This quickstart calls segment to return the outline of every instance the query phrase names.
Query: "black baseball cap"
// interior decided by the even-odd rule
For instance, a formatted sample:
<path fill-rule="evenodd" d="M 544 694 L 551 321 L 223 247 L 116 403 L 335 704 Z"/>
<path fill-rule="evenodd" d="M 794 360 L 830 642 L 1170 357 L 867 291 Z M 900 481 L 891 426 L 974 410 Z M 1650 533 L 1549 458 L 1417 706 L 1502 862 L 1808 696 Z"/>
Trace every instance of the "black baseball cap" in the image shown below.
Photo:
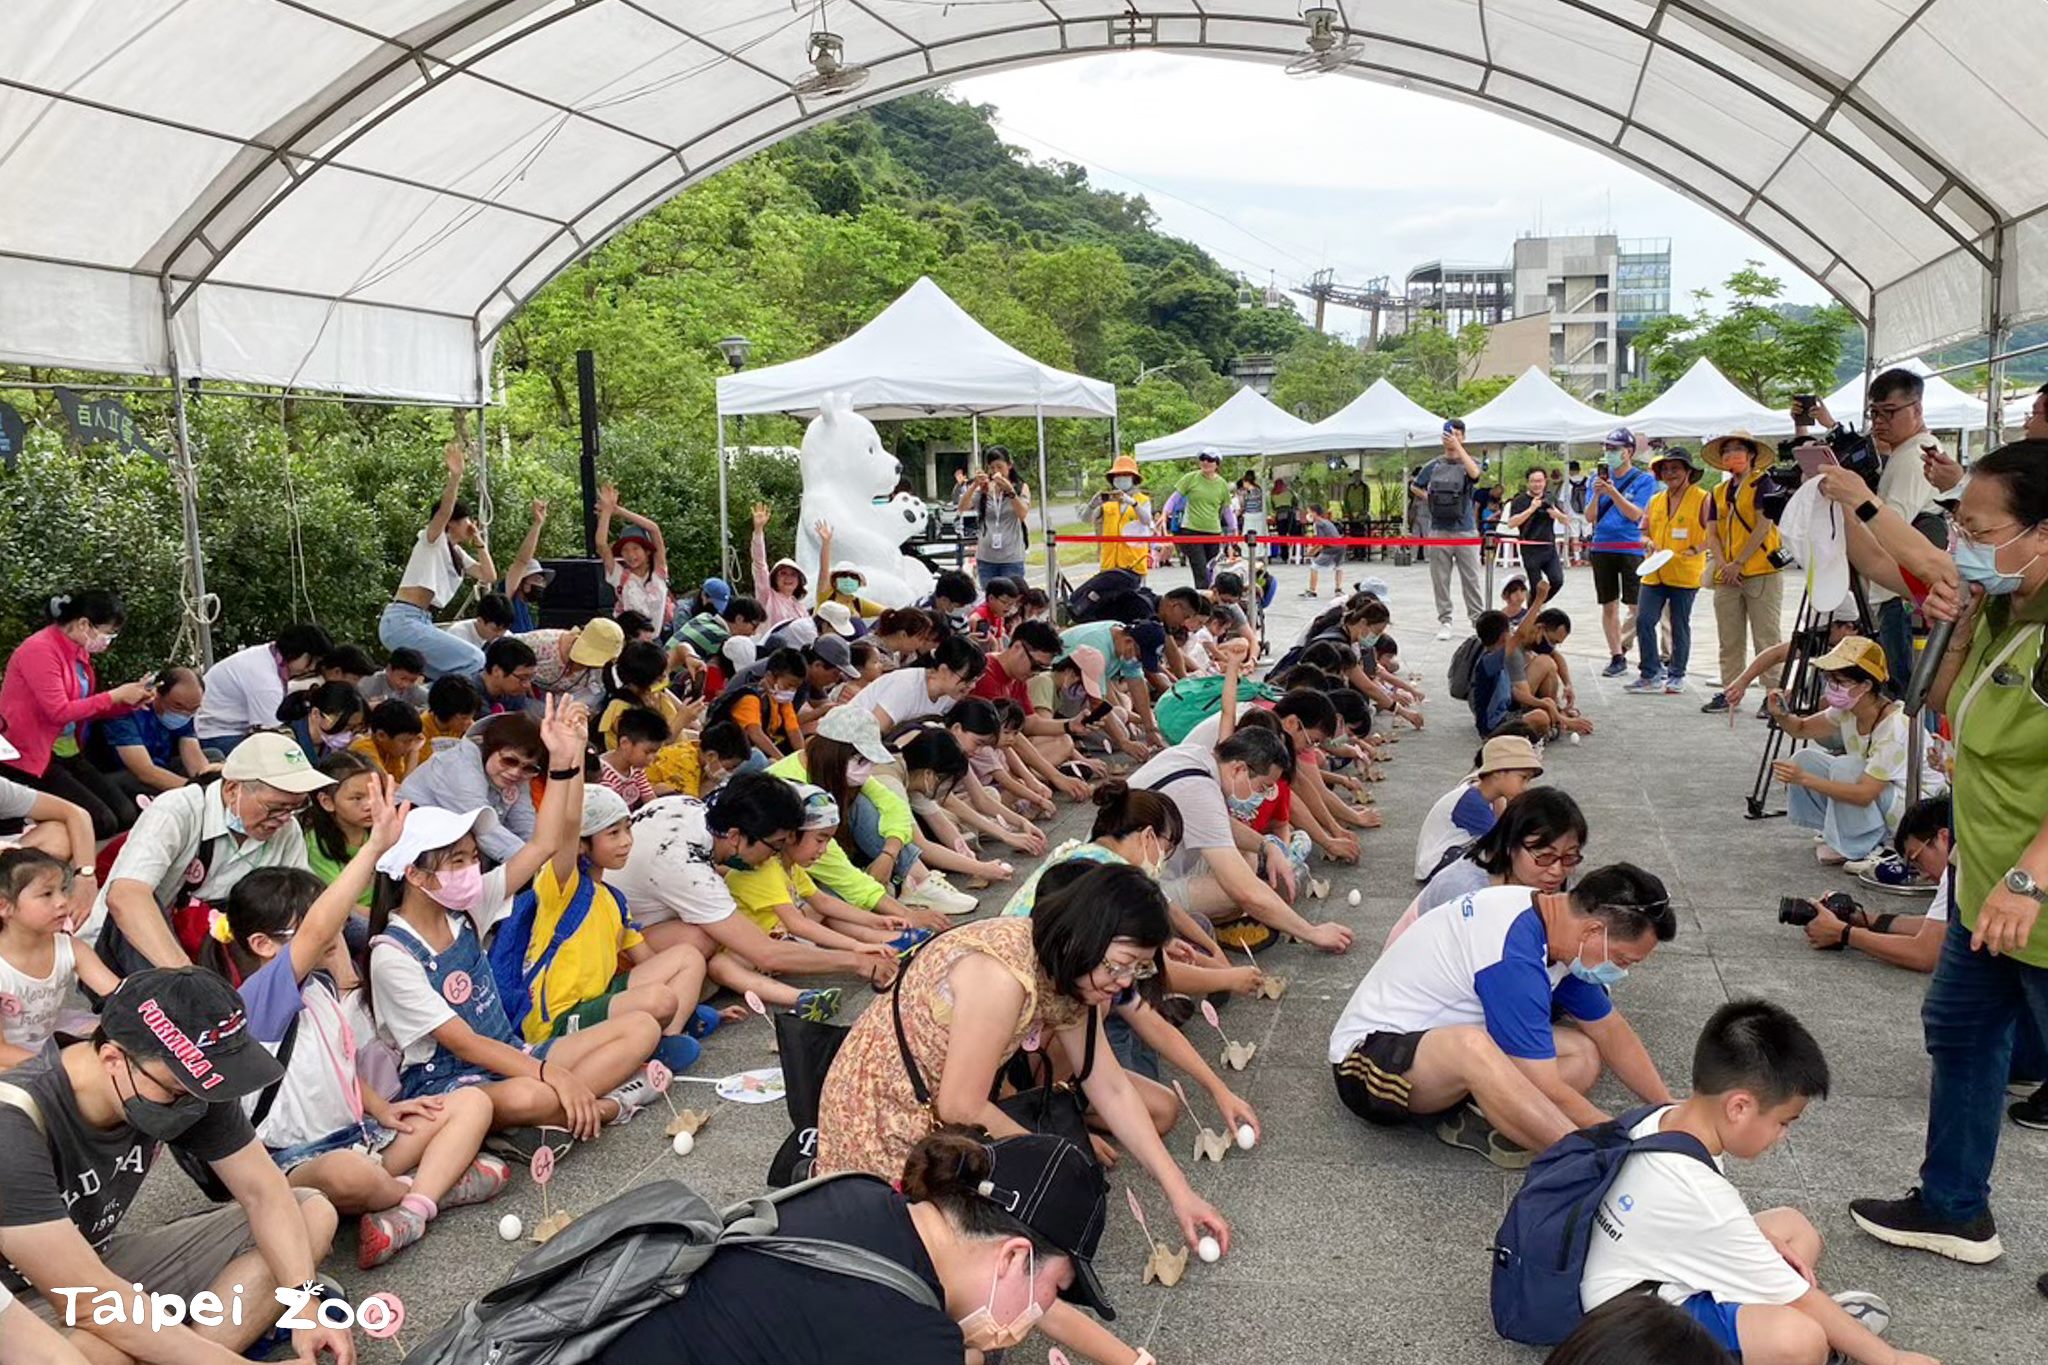
<path fill-rule="evenodd" d="M 1165 633 L 1164 628 L 1158 620 L 1147 618 L 1124 627 L 1140 649 L 1142 667 L 1147 674 L 1161 670 Z"/>
<path fill-rule="evenodd" d="M 181 1088 L 211 1103 L 225 1103 L 259 1092 L 283 1078 L 283 1066 L 249 1033 L 241 995 L 222 978 L 199 967 L 152 968 L 127 976 L 105 1003 L 99 1024 L 107 1038 L 135 1058 L 165 1060 Z"/>
<path fill-rule="evenodd" d="M 1082 1150 L 1054 1135 L 1028 1134 L 989 1142 L 994 1167 L 978 1193 L 1072 1260 L 1076 1272 L 1072 1283 L 1059 1297 L 1093 1310 L 1104 1322 L 1117 1317 L 1092 1262 L 1107 1223 L 1108 1183 L 1100 1167 Z"/>

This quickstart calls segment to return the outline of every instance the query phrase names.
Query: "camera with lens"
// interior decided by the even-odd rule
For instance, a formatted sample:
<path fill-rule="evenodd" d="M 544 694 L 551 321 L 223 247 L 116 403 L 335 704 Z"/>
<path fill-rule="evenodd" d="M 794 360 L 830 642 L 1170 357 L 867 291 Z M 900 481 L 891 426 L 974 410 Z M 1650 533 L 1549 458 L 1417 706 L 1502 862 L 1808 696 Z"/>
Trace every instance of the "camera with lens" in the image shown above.
<path fill-rule="evenodd" d="M 1832 454 L 1834 462 L 1854 470 L 1875 493 L 1883 468 L 1876 449 L 1866 434 L 1838 425 L 1824 433 L 1780 441 L 1777 446 L 1778 462 L 1768 472 L 1768 478 L 1776 487 L 1776 493 L 1760 495 L 1759 505 L 1765 515 L 1774 521 L 1781 520 L 1785 507 L 1806 477 L 1806 468 L 1801 464 L 1798 452 L 1803 448 L 1823 447 Z"/>
<path fill-rule="evenodd" d="M 1782 897 L 1778 909 L 1778 923 L 1798 927 L 1804 927 L 1818 917 L 1818 911 L 1814 902 L 1803 898 Z M 1824 906 L 1838 918 L 1847 923 L 1860 921 L 1862 907 L 1846 892 L 1834 892 L 1820 899 L 1819 905 Z"/>

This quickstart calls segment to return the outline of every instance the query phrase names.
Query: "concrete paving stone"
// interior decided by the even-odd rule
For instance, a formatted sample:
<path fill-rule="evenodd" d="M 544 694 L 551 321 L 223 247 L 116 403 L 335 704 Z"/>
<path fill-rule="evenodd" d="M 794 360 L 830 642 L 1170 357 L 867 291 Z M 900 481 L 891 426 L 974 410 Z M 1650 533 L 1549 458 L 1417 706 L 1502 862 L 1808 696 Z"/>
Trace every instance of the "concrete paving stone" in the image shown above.
<path fill-rule="evenodd" d="M 1461 1293 L 1406 1292 L 1382 1280 L 1338 1278 L 1304 1267 L 1303 1283 L 1289 1286 L 1214 1287 L 1190 1295 L 1184 1282 L 1181 1298 L 1162 1312 L 1150 1347 L 1160 1359 L 1192 1365 L 1239 1365 L 1248 1360 L 1339 1362 L 1457 1362 L 1461 1365 L 1503 1365 L 1522 1356 L 1493 1337 L 1484 1301 Z"/>

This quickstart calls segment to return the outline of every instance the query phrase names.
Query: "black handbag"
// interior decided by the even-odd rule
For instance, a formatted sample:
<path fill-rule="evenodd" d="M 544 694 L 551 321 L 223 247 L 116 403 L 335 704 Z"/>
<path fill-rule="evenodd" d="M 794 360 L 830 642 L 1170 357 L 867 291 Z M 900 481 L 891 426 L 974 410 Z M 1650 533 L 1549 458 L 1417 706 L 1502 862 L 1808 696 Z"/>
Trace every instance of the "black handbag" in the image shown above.
<path fill-rule="evenodd" d="M 822 1090 L 831 1066 L 850 1031 L 849 1027 L 805 1020 L 793 1013 L 781 1012 L 772 1016 L 783 1074 L 785 1103 L 793 1127 L 771 1161 L 767 1178 L 770 1188 L 782 1188 L 812 1178 L 817 1148 L 817 1122 Z"/>
<path fill-rule="evenodd" d="M 1095 1009 L 1090 1007 L 1082 1071 L 1069 1081 L 1054 1083 L 1051 1058 L 1019 1049 L 999 1073 L 990 1100 L 1007 1116 L 1029 1131 L 1061 1137 L 1093 1161 L 1094 1152 L 1086 1119 L 1088 1105 L 1080 1087 L 1093 1072 L 1099 1023 Z M 916 1099 L 938 1123 L 932 1095 L 910 1050 L 901 1015 L 901 985 L 908 973 L 907 963 L 891 990 L 892 1016 L 902 1061 Z M 1024 1078 L 1017 1093 L 998 1097 L 1005 1074 Z"/>

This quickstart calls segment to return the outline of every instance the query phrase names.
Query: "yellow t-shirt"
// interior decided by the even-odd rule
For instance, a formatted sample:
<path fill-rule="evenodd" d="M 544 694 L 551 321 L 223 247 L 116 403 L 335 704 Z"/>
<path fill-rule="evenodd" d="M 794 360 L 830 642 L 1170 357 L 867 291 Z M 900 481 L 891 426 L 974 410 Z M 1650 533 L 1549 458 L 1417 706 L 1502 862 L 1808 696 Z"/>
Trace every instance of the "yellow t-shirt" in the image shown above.
<path fill-rule="evenodd" d="M 553 1035 L 554 1021 L 578 1006 L 603 996 L 617 972 L 619 954 L 645 942 L 642 934 L 626 916 L 622 901 L 601 881 L 594 888 L 594 900 L 581 924 L 557 951 L 545 974 L 535 983 L 533 1007 L 522 1023 L 521 1032 L 529 1042 L 540 1042 Z M 545 951 L 585 872 L 578 866 L 565 883 L 557 879 L 552 861 L 542 866 L 533 883 L 537 901 L 532 933 L 522 958 L 529 968 Z"/>
<path fill-rule="evenodd" d="M 758 867 L 743 872 L 731 871 L 726 874 L 727 887 L 741 912 L 771 935 L 786 932 L 775 909 L 816 895 L 817 887 L 805 868 L 786 864 L 782 858 L 775 857 Z"/>
<path fill-rule="evenodd" d="M 623 698 L 615 698 L 604 709 L 598 726 L 605 750 L 617 749 L 616 727 L 619 718 L 628 709 L 636 704 L 660 713 L 668 725 L 671 737 L 679 733 L 681 714 L 681 704 L 675 696 L 664 688 L 657 691 L 652 702 L 633 703 Z"/>
<path fill-rule="evenodd" d="M 657 788 L 668 788 L 685 795 L 701 798 L 703 781 L 701 747 L 697 739 L 684 739 L 662 747 L 647 768 L 646 775 L 650 783 Z"/>
<path fill-rule="evenodd" d="M 1697 589 L 1703 584 L 1706 568 L 1707 531 L 1704 524 L 1708 497 L 1707 491 L 1695 484 L 1688 487 L 1679 499 L 1674 514 L 1668 489 L 1662 489 L 1651 499 L 1646 516 L 1647 544 L 1651 553 L 1669 549 L 1674 557 L 1662 567 L 1643 577 L 1646 584 L 1678 589 Z"/>

